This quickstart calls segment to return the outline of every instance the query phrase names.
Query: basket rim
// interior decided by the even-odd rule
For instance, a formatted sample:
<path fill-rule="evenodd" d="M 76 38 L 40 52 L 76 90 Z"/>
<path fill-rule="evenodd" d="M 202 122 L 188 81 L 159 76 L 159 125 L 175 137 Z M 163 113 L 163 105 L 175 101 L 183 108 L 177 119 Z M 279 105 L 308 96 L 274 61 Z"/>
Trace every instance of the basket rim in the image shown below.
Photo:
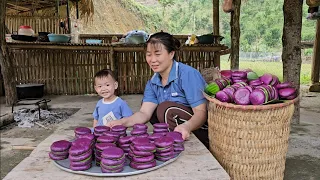
<path fill-rule="evenodd" d="M 288 106 L 296 102 L 300 99 L 298 95 L 294 100 L 287 100 L 283 103 L 274 104 L 260 105 L 238 105 L 230 103 L 222 102 L 217 99 L 213 97 L 208 96 L 204 91 L 203 93 L 204 97 L 210 102 L 218 105 L 223 106 L 227 108 L 245 110 L 261 110 L 274 109 Z"/>

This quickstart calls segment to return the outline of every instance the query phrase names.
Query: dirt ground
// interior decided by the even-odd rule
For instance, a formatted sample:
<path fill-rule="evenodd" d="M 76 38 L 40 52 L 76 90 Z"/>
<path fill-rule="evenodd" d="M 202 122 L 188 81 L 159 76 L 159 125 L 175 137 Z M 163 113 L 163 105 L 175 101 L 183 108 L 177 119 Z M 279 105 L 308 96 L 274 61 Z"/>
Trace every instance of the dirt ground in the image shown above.
<path fill-rule="evenodd" d="M 1 179 L 3 179 L 6 175 L 10 171 L 25 158 L 28 157 L 32 150 L 15 150 L 11 147 L 22 146 L 28 146 L 32 147 L 36 146 L 54 132 L 54 131 L 59 124 L 52 124 L 48 126 L 49 130 L 43 128 L 38 126 L 35 126 L 31 128 L 21 128 L 17 127 L 17 123 L 13 123 L 0 129 L 1 136 L 1 140 L 0 144 L 1 146 L 0 150 L 1 154 L 0 168 Z M 50 111 L 59 112 L 66 112 L 70 116 L 80 109 L 61 108 L 63 109 L 55 109 Z"/>
<path fill-rule="evenodd" d="M 301 102 L 301 117 L 300 124 L 296 125 L 292 125 L 287 156 L 285 174 L 285 180 L 316 180 L 320 179 L 320 170 L 319 172 L 320 163 L 320 93 L 307 93 L 306 90 L 303 94 Z M 35 146 L 51 134 L 59 127 L 60 124 L 50 125 L 51 130 L 46 130 L 38 126 L 34 126 L 33 128 L 21 128 L 11 125 L 6 128 L 1 130 L 1 180 L 13 168 L 32 152 L 29 150 L 12 150 L 12 145 L 20 145 Z M 60 108 L 64 108 L 76 106 L 75 104 L 93 103 L 99 99 L 99 97 L 93 97 L 81 96 L 75 98 L 74 96 L 56 96 L 53 102 L 55 102 Z M 137 111 L 140 105 L 142 95 L 130 95 L 123 97 L 126 100 L 133 111 Z M 83 125 L 90 126 L 92 122 L 92 119 L 86 119 L 83 123 Z M 4 109 L 3 107 L 3 100 L 2 98 L 1 109 L 1 115 Z"/>

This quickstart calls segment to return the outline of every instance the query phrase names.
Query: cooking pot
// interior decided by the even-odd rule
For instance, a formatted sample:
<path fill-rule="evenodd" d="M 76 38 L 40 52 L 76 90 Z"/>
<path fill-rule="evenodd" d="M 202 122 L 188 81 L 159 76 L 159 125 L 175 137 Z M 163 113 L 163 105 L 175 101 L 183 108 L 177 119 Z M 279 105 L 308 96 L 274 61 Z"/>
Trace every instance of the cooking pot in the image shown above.
<path fill-rule="evenodd" d="M 28 99 L 39 98 L 43 97 L 44 93 L 44 84 L 34 84 L 30 83 L 28 84 L 24 84 L 16 85 L 17 95 L 18 99 Z"/>
<path fill-rule="evenodd" d="M 51 34 L 48 32 L 38 32 L 38 41 L 41 42 L 49 42 L 48 34 Z"/>

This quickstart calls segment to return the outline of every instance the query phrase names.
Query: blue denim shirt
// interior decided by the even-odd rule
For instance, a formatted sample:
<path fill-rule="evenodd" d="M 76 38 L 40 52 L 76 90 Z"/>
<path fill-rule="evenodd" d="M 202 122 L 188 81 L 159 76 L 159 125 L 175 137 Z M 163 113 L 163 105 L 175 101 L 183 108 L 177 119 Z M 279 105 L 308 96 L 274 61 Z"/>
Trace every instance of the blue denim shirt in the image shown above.
<path fill-rule="evenodd" d="M 156 104 L 159 104 L 165 101 L 175 102 L 182 105 L 193 108 L 208 101 L 205 98 L 202 93 L 206 85 L 206 83 L 200 72 L 192 67 L 179 62 L 173 61 L 173 64 L 169 76 L 167 84 L 164 87 L 161 82 L 161 77 L 159 73 L 155 73 L 151 79 L 147 82 L 144 93 L 143 102 L 152 102 Z"/>

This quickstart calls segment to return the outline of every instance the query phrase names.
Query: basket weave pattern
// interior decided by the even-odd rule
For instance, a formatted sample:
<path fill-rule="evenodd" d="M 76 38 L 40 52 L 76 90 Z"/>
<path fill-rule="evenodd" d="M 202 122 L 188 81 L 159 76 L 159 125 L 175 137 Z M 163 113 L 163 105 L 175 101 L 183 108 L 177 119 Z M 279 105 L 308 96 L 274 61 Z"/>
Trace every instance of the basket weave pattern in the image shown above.
<path fill-rule="evenodd" d="M 216 99 L 206 97 L 210 102 L 208 116 L 210 150 L 215 157 L 225 169 L 232 179 L 242 180 L 257 179 L 271 179 L 269 180 L 283 179 L 284 174 L 286 154 L 287 152 L 290 129 L 290 123 L 294 110 L 294 101 L 275 105 L 256 106 L 252 106 L 243 109 L 238 105 L 231 105 L 226 103 L 222 103 Z"/>

